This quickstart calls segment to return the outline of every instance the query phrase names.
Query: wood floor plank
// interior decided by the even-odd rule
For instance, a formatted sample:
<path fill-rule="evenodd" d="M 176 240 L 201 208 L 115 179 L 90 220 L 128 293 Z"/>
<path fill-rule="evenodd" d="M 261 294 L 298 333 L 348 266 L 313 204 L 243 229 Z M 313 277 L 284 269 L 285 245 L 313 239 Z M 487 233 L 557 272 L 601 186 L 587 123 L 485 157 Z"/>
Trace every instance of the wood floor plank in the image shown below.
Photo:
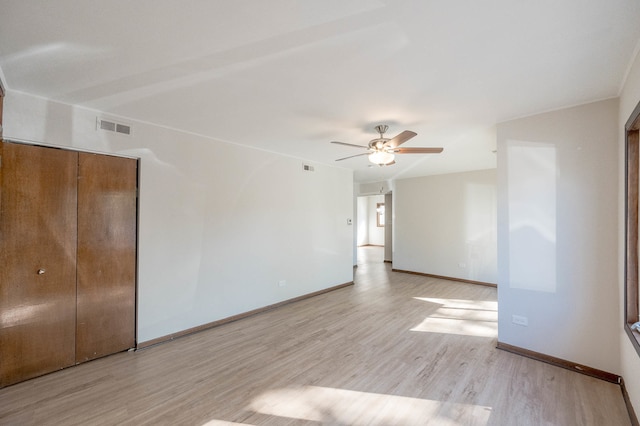
<path fill-rule="evenodd" d="M 380 257 L 377 246 L 359 248 L 360 265 L 356 270 L 355 285 L 136 352 L 117 354 L 0 390 L 0 424 L 15 425 L 266 425 L 524 425 L 630 425 L 619 386 L 496 349 L 497 289 L 393 272 L 388 264 L 368 259 Z"/>

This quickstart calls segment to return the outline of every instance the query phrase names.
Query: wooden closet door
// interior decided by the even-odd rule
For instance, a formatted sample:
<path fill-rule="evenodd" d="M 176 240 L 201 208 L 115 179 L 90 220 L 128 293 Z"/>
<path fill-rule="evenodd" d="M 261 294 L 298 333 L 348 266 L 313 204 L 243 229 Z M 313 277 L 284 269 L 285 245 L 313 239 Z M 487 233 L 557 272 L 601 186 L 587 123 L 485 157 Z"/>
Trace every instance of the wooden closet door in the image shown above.
<path fill-rule="evenodd" d="M 75 360 L 76 261 L 77 153 L 58 149 L 0 142 L 1 165 L 0 170 L 0 387 L 73 365 Z"/>
<path fill-rule="evenodd" d="M 137 160 L 111 156 L 79 153 L 78 199 L 77 328 L 76 362 L 82 362 L 135 347 L 136 243 L 137 207 Z"/>

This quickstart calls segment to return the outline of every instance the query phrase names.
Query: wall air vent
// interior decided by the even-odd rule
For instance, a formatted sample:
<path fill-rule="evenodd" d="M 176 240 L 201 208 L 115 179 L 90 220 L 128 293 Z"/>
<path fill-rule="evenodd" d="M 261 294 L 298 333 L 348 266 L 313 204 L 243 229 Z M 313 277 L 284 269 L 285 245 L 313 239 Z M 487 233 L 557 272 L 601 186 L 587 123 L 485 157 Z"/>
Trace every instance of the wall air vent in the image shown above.
<path fill-rule="evenodd" d="M 96 125 L 96 130 L 101 130 L 110 131 L 127 135 L 131 135 L 131 126 L 124 124 L 97 118 Z"/>
<path fill-rule="evenodd" d="M 104 130 L 111 131 L 115 131 L 116 129 L 116 123 L 104 120 L 98 120 L 99 124 L 99 129 Z"/>
<path fill-rule="evenodd" d="M 130 135 L 131 131 L 131 127 L 127 125 L 121 124 L 116 124 L 116 132 L 128 135 Z"/>

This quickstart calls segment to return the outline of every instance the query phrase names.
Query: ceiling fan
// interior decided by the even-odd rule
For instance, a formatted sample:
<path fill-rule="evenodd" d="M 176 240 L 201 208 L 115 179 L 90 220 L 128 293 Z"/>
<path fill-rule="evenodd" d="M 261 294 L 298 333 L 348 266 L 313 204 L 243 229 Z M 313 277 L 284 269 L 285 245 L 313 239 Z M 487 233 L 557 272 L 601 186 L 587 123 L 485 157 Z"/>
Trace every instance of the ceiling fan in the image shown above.
<path fill-rule="evenodd" d="M 379 125 L 374 128 L 380 134 L 379 138 L 372 139 L 367 146 L 334 141 L 330 143 L 366 149 L 368 152 L 337 159 L 336 161 L 340 161 L 359 156 L 368 155 L 369 161 L 380 166 L 387 166 L 395 164 L 395 154 L 414 154 L 437 153 L 441 153 L 444 148 L 426 148 L 420 147 L 400 148 L 399 146 L 408 140 L 416 136 L 415 132 L 406 130 L 392 138 L 385 138 L 384 134 L 388 129 L 388 125 Z"/>

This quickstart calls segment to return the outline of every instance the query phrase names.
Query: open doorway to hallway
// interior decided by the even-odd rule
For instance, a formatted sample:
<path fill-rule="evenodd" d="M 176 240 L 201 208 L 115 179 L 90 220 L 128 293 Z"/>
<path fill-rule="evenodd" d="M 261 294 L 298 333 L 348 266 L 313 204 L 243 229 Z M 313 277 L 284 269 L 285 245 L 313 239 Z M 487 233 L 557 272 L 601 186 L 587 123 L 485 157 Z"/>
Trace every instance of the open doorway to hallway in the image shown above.
<path fill-rule="evenodd" d="M 369 245 L 361 246 L 357 248 L 358 253 L 357 260 L 358 266 L 360 267 L 364 265 L 376 264 L 380 264 L 384 262 L 384 247 Z"/>
<path fill-rule="evenodd" d="M 386 260 L 390 261 L 390 254 L 387 259 L 386 251 L 391 252 L 390 243 L 386 243 L 390 240 L 391 222 L 391 194 L 382 194 L 378 195 L 360 196 L 357 200 L 357 226 L 356 239 L 358 250 L 358 264 L 376 262 L 380 263 Z M 375 249 L 366 251 L 377 254 L 373 256 L 365 256 L 365 259 L 360 259 L 364 247 Z"/>
<path fill-rule="evenodd" d="M 358 197 L 357 208 L 357 246 L 378 246 L 383 247 L 385 242 L 384 228 L 385 210 L 385 196 L 381 194 L 382 195 L 362 196 Z"/>

